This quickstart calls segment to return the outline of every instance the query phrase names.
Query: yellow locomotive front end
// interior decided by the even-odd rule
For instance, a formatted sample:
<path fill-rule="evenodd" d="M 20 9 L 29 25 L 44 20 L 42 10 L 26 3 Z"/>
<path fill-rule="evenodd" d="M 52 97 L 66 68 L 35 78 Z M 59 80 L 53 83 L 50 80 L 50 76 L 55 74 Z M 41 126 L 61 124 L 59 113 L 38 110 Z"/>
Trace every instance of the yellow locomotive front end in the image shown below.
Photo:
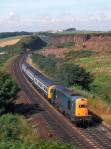
<path fill-rule="evenodd" d="M 55 85 L 51 85 L 53 86 L 49 86 L 48 89 L 48 99 L 51 103 L 51 99 L 53 98 L 53 92 L 55 88 Z"/>
<path fill-rule="evenodd" d="M 77 121 L 80 122 L 78 121 L 82 121 L 86 122 L 86 121 L 90 122 L 91 120 L 91 116 L 89 115 L 88 104 L 88 100 L 84 98 L 78 98 L 77 100 L 76 98 L 75 105 L 75 116 Z"/>

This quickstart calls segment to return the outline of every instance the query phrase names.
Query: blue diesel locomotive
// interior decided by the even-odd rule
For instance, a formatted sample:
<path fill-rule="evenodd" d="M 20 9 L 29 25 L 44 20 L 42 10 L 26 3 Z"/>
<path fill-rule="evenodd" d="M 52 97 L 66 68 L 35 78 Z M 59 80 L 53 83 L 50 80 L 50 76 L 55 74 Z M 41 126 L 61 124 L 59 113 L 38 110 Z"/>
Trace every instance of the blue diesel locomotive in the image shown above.
<path fill-rule="evenodd" d="M 39 72 L 37 71 L 29 65 L 27 64 L 22 64 L 22 68 L 21 66 L 23 72 L 34 85 L 34 86 L 42 92 L 50 103 L 51 103 L 60 111 L 69 117 L 70 119 L 76 123 L 83 122 L 90 122 L 91 120 L 91 115 L 89 115 L 88 106 L 87 108 L 88 102 L 89 101 L 85 98 L 79 95 L 78 95 L 62 86 L 56 84 L 47 78 Z"/>

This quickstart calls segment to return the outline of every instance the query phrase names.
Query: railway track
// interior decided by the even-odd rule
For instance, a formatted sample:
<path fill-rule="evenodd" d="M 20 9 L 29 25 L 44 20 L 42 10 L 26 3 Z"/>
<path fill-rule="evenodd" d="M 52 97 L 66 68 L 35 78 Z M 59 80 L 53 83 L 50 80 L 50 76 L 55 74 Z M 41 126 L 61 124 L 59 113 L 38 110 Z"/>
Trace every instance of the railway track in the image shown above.
<path fill-rule="evenodd" d="M 97 144 L 101 144 L 101 148 L 104 149 L 111 149 L 111 134 L 107 132 L 107 129 L 106 131 L 102 125 L 97 127 L 91 127 L 90 129 L 90 127 L 86 129 L 83 129 L 79 128 L 80 131 L 88 138 L 90 139 L 88 140 L 95 140 L 93 141 L 97 142 Z"/>
<path fill-rule="evenodd" d="M 47 101 L 29 82 L 24 76 L 21 71 L 20 66 L 21 64 L 24 60 L 23 56 L 19 56 L 15 61 L 12 67 L 13 74 L 15 75 L 18 82 L 23 91 L 25 92 L 28 98 L 28 102 L 32 104 L 38 104 L 38 111 L 42 114 L 44 118 L 47 122 L 47 124 L 51 129 L 60 141 L 66 143 L 74 144 L 84 149 L 111 149 L 111 139 L 106 136 L 103 132 L 99 132 L 98 128 L 89 128 L 85 129 L 79 128 L 76 127 L 72 124 L 60 113 L 50 105 Z"/>

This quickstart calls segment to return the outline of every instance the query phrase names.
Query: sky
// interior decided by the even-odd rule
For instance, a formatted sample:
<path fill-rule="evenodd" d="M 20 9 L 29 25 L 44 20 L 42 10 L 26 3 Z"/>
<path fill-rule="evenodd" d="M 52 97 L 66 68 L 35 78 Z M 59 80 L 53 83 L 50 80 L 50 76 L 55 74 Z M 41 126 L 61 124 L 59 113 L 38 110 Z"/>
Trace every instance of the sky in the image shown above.
<path fill-rule="evenodd" d="M 0 32 L 4 32 L 9 31 L 9 32 L 14 31 L 29 31 L 34 32 L 41 31 L 54 30 L 59 29 L 76 28 L 79 30 L 85 30 L 106 31 L 111 31 L 111 0 L 0 0 Z"/>

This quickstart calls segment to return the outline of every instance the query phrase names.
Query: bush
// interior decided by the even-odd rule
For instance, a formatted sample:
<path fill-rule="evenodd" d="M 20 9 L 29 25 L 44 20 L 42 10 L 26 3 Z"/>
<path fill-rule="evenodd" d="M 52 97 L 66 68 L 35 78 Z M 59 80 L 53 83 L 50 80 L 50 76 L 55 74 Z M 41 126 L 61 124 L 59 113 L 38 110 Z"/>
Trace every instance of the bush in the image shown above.
<path fill-rule="evenodd" d="M 35 132 L 34 134 L 32 130 L 29 126 L 28 123 L 25 119 L 24 117 L 17 115 L 9 114 L 5 114 L 1 116 L 0 119 L 0 141 L 2 138 L 2 140 L 6 139 L 4 140 L 21 140 L 29 142 L 33 142 L 38 139 L 37 134 L 35 136 Z"/>
<path fill-rule="evenodd" d="M 16 139 L 20 136 L 21 130 L 21 123 L 19 117 L 11 114 L 7 114 L 0 117 L 0 138 L 3 139 Z"/>
<path fill-rule="evenodd" d="M 30 36 L 22 38 L 22 40 L 21 40 L 16 44 L 20 46 L 21 46 L 22 49 L 30 49 L 35 50 L 40 49 L 45 46 L 46 46 L 46 43 L 43 41 L 37 36 Z"/>
<path fill-rule="evenodd" d="M 16 83 L 11 79 L 10 75 L 2 73 L 0 73 L 0 114 L 7 111 L 8 110 L 10 105 L 13 104 L 16 98 L 16 95 L 19 90 L 19 89 Z"/>
<path fill-rule="evenodd" d="M 76 65 L 69 63 L 65 63 L 58 65 L 58 70 L 57 70 L 58 72 L 57 77 L 62 84 L 69 87 L 69 86 L 78 85 L 83 86 L 81 87 L 88 90 L 90 89 L 90 85 L 92 82 L 94 78 L 92 76 L 89 72 L 86 72 L 86 70 L 78 65 Z"/>
<path fill-rule="evenodd" d="M 46 73 L 51 75 L 55 73 L 56 69 L 56 65 L 59 60 L 60 59 L 55 58 L 55 56 L 53 55 L 49 55 L 46 57 L 42 55 L 37 55 L 39 54 L 33 56 L 33 61 L 39 65 L 37 66 L 41 67 L 39 68 L 45 71 Z"/>
<path fill-rule="evenodd" d="M 64 85 L 65 86 L 70 87 L 68 86 L 76 85 L 76 84 L 81 86 L 83 88 L 88 90 L 90 89 L 90 85 L 92 82 L 94 78 L 92 76 L 89 72 L 86 72 L 86 70 L 78 65 L 75 65 L 71 63 L 67 63 L 62 61 L 61 60 L 54 57 L 55 56 L 50 55 L 46 57 L 45 57 L 42 55 L 33 55 L 33 59 L 34 63 L 38 63 L 36 64 L 38 65 L 40 69 L 44 70 L 47 74 L 57 81 Z"/>

